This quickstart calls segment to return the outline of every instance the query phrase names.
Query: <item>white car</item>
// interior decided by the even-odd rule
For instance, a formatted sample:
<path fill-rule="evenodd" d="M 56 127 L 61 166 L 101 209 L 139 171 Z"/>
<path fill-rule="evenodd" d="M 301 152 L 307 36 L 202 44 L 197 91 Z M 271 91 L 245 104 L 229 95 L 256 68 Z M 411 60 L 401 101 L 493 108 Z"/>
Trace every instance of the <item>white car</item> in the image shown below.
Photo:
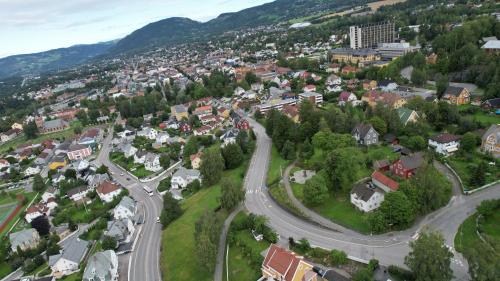
<path fill-rule="evenodd" d="M 160 223 L 160 217 L 156 217 L 156 223 Z"/>

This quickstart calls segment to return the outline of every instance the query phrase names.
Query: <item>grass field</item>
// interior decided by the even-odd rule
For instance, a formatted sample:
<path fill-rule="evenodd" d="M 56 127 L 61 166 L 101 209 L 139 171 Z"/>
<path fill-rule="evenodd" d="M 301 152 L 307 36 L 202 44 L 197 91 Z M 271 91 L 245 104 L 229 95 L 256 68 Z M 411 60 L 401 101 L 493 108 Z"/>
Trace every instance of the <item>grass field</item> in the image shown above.
<path fill-rule="evenodd" d="M 6 227 L 0 234 L 0 239 L 2 239 L 4 235 L 8 234 L 7 233 L 14 224 L 20 217 L 25 210 L 26 210 L 27 206 L 33 199 L 38 194 L 33 192 L 34 193 L 28 193 L 24 194 L 26 198 L 26 204 L 14 218 L 8 223 Z"/>
<path fill-rule="evenodd" d="M 242 250 L 237 244 L 229 248 L 228 264 L 229 270 L 229 280 L 254 281 L 261 277 L 260 267 L 256 267 L 248 262 L 249 259 L 245 256 Z M 256 241 L 248 230 L 243 230 L 236 233 L 237 241 L 244 244 L 253 249 L 256 249 L 258 252 L 262 252 L 269 247 L 269 243 L 262 241 L 260 242 Z M 244 212 L 240 212 L 233 221 L 233 223 L 243 220 L 248 216 Z M 224 279 L 225 281 L 226 271 L 226 265 L 224 265 Z"/>
<path fill-rule="evenodd" d="M 293 204 L 288 195 L 286 191 L 284 186 L 281 184 L 277 184 L 269 188 L 269 193 L 274 200 L 276 201 L 283 207 L 294 214 L 302 217 L 304 216 L 298 208 Z"/>
<path fill-rule="evenodd" d="M 192 280 L 203 281 L 208 281 L 213 279 L 213 273 L 206 270 L 201 267 L 196 257 L 196 252 L 194 235 L 195 231 L 195 222 L 208 210 L 215 210 L 219 205 L 218 199 L 220 196 L 220 186 L 216 185 L 211 187 L 201 190 L 183 202 L 182 206 L 184 213 L 181 217 L 168 226 L 163 232 L 162 241 L 161 262 L 162 278 L 166 281 L 188 281 Z M 241 183 L 247 166 L 243 165 L 236 169 L 224 172 L 223 177 L 230 177 Z"/>
<path fill-rule="evenodd" d="M 271 155 L 271 159 L 267 176 L 267 181 L 266 181 L 268 186 L 281 180 L 282 172 L 288 166 L 289 162 L 289 161 L 282 158 L 275 146 L 272 147 Z"/>
<path fill-rule="evenodd" d="M 0 223 L 1 225 L 16 208 L 17 205 L 14 201 L 13 204 L 1 207 L 0 208 Z"/>
<path fill-rule="evenodd" d="M 481 158 L 482 154 L 476 153 L 472 159 L 466 159 L 458 156 L 450 157 L 448 161 L 450 165 L 457 173 L 460 177 L 464 185 L 466 190 L 472 190 L 479 187 L 472 184 L 470 181 L 475 169 L 480 162 L 481 161 L 487 161 L 486 159 L 482 160 Z M 500 178 L 500 168 L 497 166 L 486 165 L 486 169 L 487 169 L 485 177 L 485 184 L 493 182 Z"/>

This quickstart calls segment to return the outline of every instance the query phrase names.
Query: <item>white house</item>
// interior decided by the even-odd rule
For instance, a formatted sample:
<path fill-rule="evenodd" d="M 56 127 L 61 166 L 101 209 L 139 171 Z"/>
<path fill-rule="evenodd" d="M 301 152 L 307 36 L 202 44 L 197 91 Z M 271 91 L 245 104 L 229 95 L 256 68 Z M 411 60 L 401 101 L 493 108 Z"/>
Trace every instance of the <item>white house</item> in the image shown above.
<path fill-rule="evenodd" d="M 136 202 L 131 198 L 127 196 L 126 196 L 124 197 L 123 197 L 119 204 L 114 208 L 113 212 L 113 216 L 115 220 L 118 220 L 128 218 L 130 219 L 134 217 L 136 210 Z"/>
<path fill-rule="evenodd" d="M 126 218 L 124 219 L 118 220 L 108 221 L 107 229 L 104 234 L 107 236 L 115 238 L 118 243 L 120 244 L 125 243 L 129 243 L 131 240 L 135 231 L 135 228 L 132 221 L 130 219 Z"/>
<path fill-rule="evenodd" d="M 161 170 L 162 168 L 160 164 L 160 156 L 157 154 L 151 153 L 147 153 L 145 158 L 144 165 L 146 170 L 153 172 L 157 172 Z"/>
<path fill-rule="evenodd" d="M 154 129 L 149 127 L 147 127 L 137 132 L 137 136 L 140 136 L 145 137 L 151 140 L 155 140 L 157 136 L 158 132 Z"/>
<path fill-rule="evenodd" d="M 446 156 L 452 155 L 454 152 L 458 151 L 460 144 L 459 139 L 460 141 L 460 137 L 455 135 L 444 133 L 443 134 L 439 134 L 430 138 L 428 141 L 428 146 L 433 149 L 438 153 L 443 155 Z"/>
<path fill-rule="evenodd" d="M 144 164 L 144 163 L 146 159 L 147 152 L 142 150 L 137 152 L 134 155 L 134 163 L 139 164 Z"/>
<path fill-rule="evenodd" d="M 31 223 L 32 221 L 33 220 L 41 216 L 48 215 L 49 215 L 50 211 L 49 208 L 42 203 L 38 203 L 40 204 L 34 204 L 29 207 L 26 211 L 26 213 L 25 218 L 26 222 Z"/>
<path fill-rule="evenodd" d="M 369 212 L 374 210 L 378 208 L 384 200 L 384 192 L 374 186 L 370 183 L 363 183 L 355 186 L 352 190 L 350 196 L 351 203 L 357 207 L 360 210 L 364 212 Z"/>
<path fill-rule="evenodd" d="M 130 142 L 126 142 L 121 144 L 119 149 L 123 152 L 125 157 L 128 158 L 134 155 L 135 155 L 138 150 L 138 149 L 133 146 Z"/>
<path fill-rule="evenodd" d="M 196 180 L 200 180 L 201 182 L 200 172 L 197 170 L 191 169 L 187 169 L 183 167 L 181 167 L 176 171 L 172 177 L 171 182 L 171 187 L 175 189 L 180 189 L 184 188 L 190 183 Z"/>
<path fill-rule="evenodd" d="M 68 197 L 69 198 L 74 201 L 79 201 L 83 199 L 86 195 L 92 191 L 92 190 L 90 187 L 86 186 L 80 186 L 67 191 L 66 194 Z"/>
<path fill-rule="evenodd" d="M 52 275 L 58 278 L 63 277 L 61 276 L 69 275 L 79 270 L 79 265 L 82 261 L 88 249 L 89 242 L 77 238 L 75 239 L 71 239 L 69 243 L 63 246 L 62 253 L 55 255 L 50 256 L 48 263 L 52 271 Z"/>
<path fill-rule="evenodd" d="M 239 133 L 239 130 L 234 128 L 226 131 L 220 138 L 221 142 L 222 140 L 222 145 L 223 147 L 229 145 L 227 144 L 232 144 L 236 143 L 236 139 Z"/>
<path fill-rule="evenodd" d="M 40 167 L 35 165 L 35 166 L 28 167 L 24 172 L 25 176 L 32 176 L 40 173 L 41 171 Z"/>
<path fill-rule="evenodd" d="M 119 196 L 122 190 L 121 187 L 117 184 L 113 183 L 109 181 L 106 181 L 102 183 L 96 188 L 96 191 L 100 199 L 105 202 L 108 203 L 112 202 L 115 197 Z"/>
<path fill-rule="evenodd" d="M 43 203 L 44 202 L 47 203 L 50 198 L 56 198 L 57 193 L 57 189 L 52 187 L 50 187 L 43 193 L 41 198 Z"/>
<path fill-rule="evenodd" d="M 332 74 L 327 78 L 326 85 L 330 86 L 341 85 L 342 83 L 342 78 L 334 74 Z"/>
<path fill-rule="evenodd" d="M 102 252 L 98 252 L 91 256 L 88 260 L 87 265 L 84 271 L 83 276 L 83 281 L 114 281 L 118 280 L 118 260 L 117 256 L 115 252 L 111 250 L 109 250 Z"/>
<path fill-rule="evenodd" d="M 169 135 L 167 132 L 161 132 L 157 134 L 156 139 L 156 143 L 158 143 L 163 144 L 167 142 L 170 136 Z"/>

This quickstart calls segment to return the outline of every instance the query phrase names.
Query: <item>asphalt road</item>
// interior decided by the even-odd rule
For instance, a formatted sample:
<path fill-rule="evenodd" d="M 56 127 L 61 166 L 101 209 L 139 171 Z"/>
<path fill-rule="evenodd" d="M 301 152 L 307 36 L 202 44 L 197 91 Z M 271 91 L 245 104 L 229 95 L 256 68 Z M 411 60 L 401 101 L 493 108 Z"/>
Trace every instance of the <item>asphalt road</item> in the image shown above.
<path fill-rule="evenodd" d="M 452 266 L 456 280 L 469 280 L 468 266 L 464 258 L 453 249 L 453 240 L 460 224 L 475 211 L 476 206 L 482 201 L 487 199 L 500 198 L 500 184 L 469 196 L 459 195 L 454 195 L 449 204 L 421 220 L 412 228 L 408 230 L 381 235 L 364 235 L 350 231 L 346 233 L 333 231 L 301 219 L 284 210 L 271 199 L 265 185 L 270 157 L 271 145 L 271 139 L 267 136 L 263 127 L 254 120 L 249 120 L 257 137 L 257 146 L 250 164 L 245 183 L 246 195 L 245 206 L 250 212 L 268 217 L 270 226 L 274 228 L 280 235 L 283 240 L 292 237 L 296 239 L 307 238 L 313 246 L 329 249 L 339 249 L 345 251 L 350 257 L 363 260 L 377 259 L 384 265 L 394 265 L 404 266 L 404 258 L 409 252 L 409 242 L 416 239 L 422 229 L 427 228 L 440 231 L 454 254 Z M 450 175 L 446 175 L 454 182 Z"/>

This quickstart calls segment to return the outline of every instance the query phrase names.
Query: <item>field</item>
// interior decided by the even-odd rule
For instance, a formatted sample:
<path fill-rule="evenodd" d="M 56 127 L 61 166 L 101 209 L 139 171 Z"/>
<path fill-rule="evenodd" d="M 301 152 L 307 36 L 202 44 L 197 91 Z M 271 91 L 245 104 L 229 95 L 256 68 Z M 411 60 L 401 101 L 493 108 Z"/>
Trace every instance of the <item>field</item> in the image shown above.
<path fill-rule="evenodd" d="M 37 195 L 37 193 L 27 193 L 23 195 L 26 197 L 26 203 L 14 217 L 6 226 L 0 233 L 0 240 L 4 235 L 8 234 L 7 233 L 14 224 L 20 217 L 27 207 L 27 206 Z"/>
<path fill-rule="evenodd" d="M 272 148 L 271 155 L 271 159 L 268 172 L 267 179 L 267 186 L 271 185 L 280 181 L 282 176 L 282 171 L 288 166 L 289 162 L 281 157 L 278 151 L 274 145 Z"/>
<path fill-rule="evenodd" d="M 237 245 L 229 247 L 228 265 L 229 269 L 229 280 L 254 281 L 261 277 L 260 267 L 256 267 L 248 263 L 248 258 L 244 254 L 242 248 Z M 262 241 L 260 242 L 256 241 L 248 230 L 244 230 L 236 232 L 236 240 L 243 244 L 244 244 L 253 249 L 257 249 L 258 252 L 263 252 L 269 247 L 269 243 Z M 233 221 L 233 223 L 242 220 L 246 218 L 246 213 L 240 212 Z M 224 279 L 225 281 L 226 271 L 224 271 Z M 224 263 L 225 270 L 227 270 L 226 266 Z"/>
<path fill-rule="evenodd" d="M 13 204 L 5 205 L 1 206 L 0 209 L 0 226 L 8 217 L 16 208 L 17 205 L 14 201 Z"/>
<path fill-rule="evenodd" d="M 475 168 L 481 160 L 482 154 L 476 153 L 472 159 L 467 159 L 458 156 L 454 156 L 448 159 L 450 165 L 457 173 L 460 177 L 463 183 L 466 190 L 472 190 L 481 187 L 473 185 L 470 181 L 472 176 L 475 170 Z M 486 165 L 486 169 L 485 184 L 493 182 L 499 179 L 500 175 L 500 169 L 498 166 Z M 487 161 L 486 159 L 482 161 Z"/>
<path fill-rule="evenodd" d="M 406 0 L 381 0 L 383 1 L 379 1 L 366 4 L 372 11 L 376 11 L 381 8 L 380 7 L 388 5 L 393 5 L 399 3 L 406 2 Z M 358 10 L 352 10 L 350 9 L 345 11 L 329 14 L 330 15 L 326 15 L 322 18 L 331 18 L 337 16 L 342 16 L 350 14 L 357 11 Z"/>
<path fill-rule="evenodd" d="M 208 210 L 215 210 L 219 205 L 218 199 L 220 195 L 220 186 L 216 185 L 211 187 L 201 190 L 184 201 L 182 205 L 184 212 L 182 216 L 171 224 L 164 230 L 162 238 L 161 267 L 163 280 L 187 281 L 189 280 L 208 281 L 213 279 L 213 273 L 206 270 L 201 267 L 196 258 L 196 252 L 194 235 L 195 229 L 195 222 Z M 231 177 L 241 183 L 247 166 L 243 165 L 236 169 L 224 172 L 223 177 Z"/>

